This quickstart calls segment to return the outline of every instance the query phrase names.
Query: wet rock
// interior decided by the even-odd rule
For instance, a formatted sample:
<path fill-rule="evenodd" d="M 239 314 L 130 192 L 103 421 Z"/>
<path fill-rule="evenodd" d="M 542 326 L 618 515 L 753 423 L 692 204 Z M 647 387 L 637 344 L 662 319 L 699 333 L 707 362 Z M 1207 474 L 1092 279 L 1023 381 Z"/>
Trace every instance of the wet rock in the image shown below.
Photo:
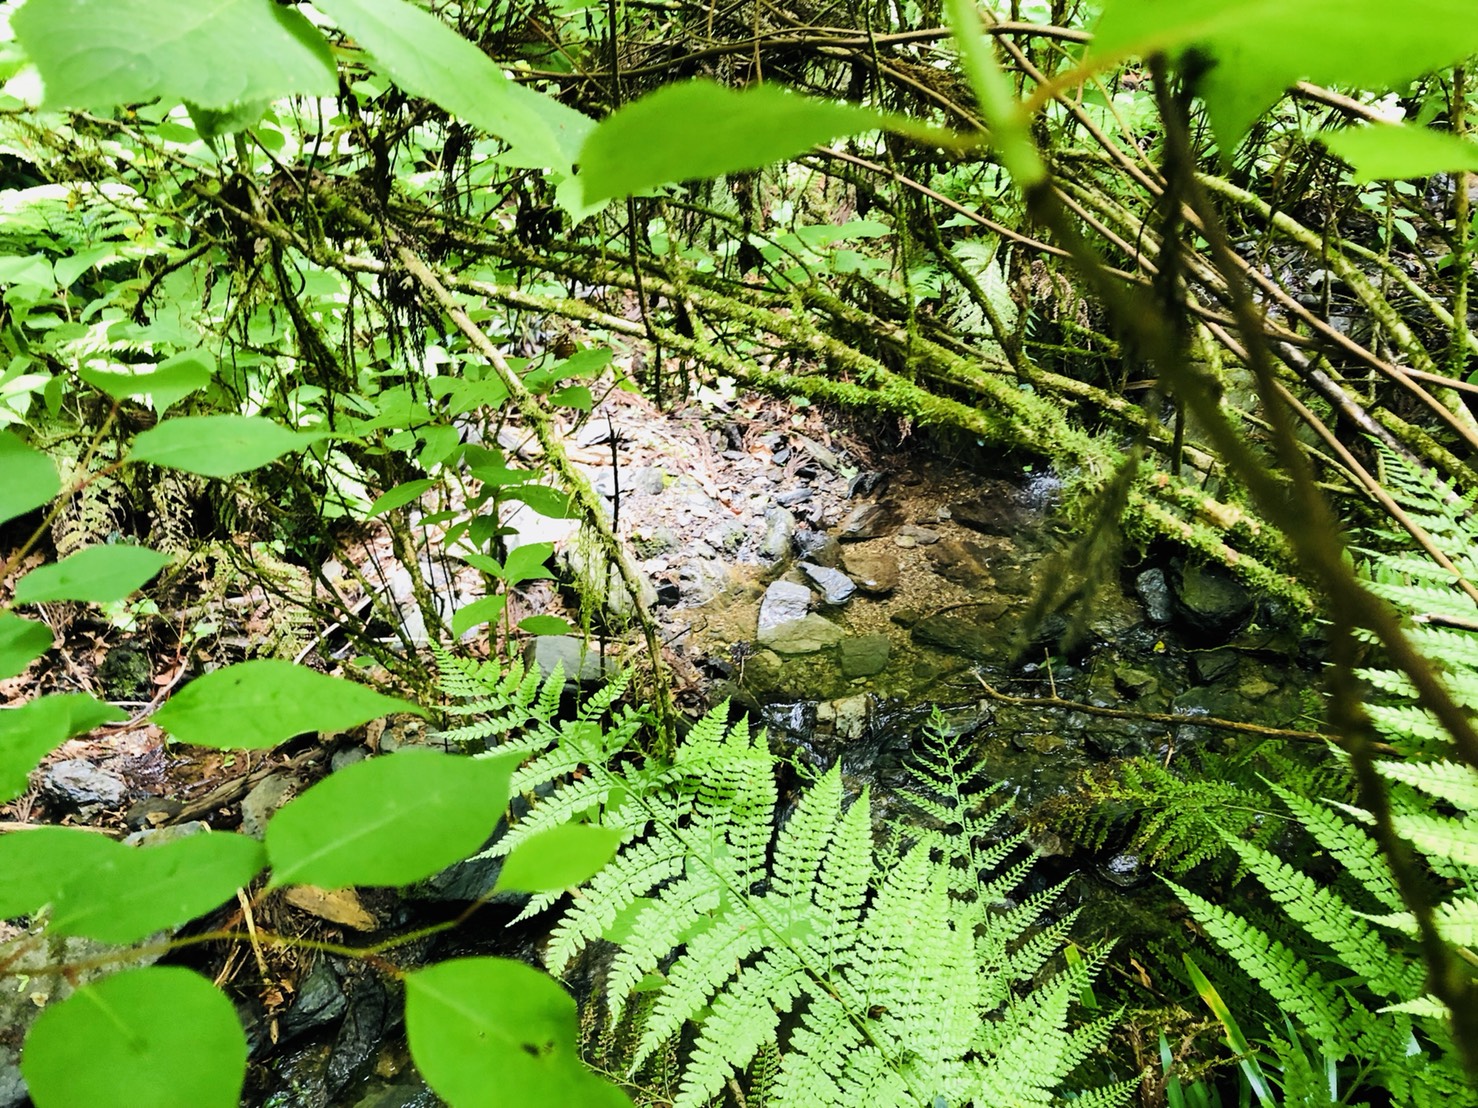
<path fill-rule="evenodd" d="M 953 538 L 946 538 L 930 548 L 929 555 L 936 573 L 953 583 L 967 589 L 981 589 L 991 587 L 995 581 L 989 566 L 987 551 L 977 543 Z"/>
<path fill-rule="evenodd" d="M 1024 514 L 1020 507 L 1005 496 L 992 496 L 975 498 L 951 504 L 949 509 L 951 518 L 963 525 L 984 534 L 995 536 L 1009 536 L 1018 532 L 1024 523 Z"/>
<path fill-rule="evenodd" d="M 1136 696 L 1142 696 L 1153 692 L 1159 684 L 1155 676 L 1146 670 L 1129 667 L 1116 669 L 1113 676 L 1116 685 L 1126 693 Z"/>
<path fill-rule="evenodd" d="M 778 686 L 782 672 L 783 660 L 773 650 L 762 649 L 743 661 L 740 673 L 742 686 L 753 694 L 762 694 L 775 690 Z"/>
<path fill-rule="evenodd" d="M 979 661 L 998 661 L 1009 655 L 1012 647 L 1012 629 L 994 623 L 1009 610 L 1005 600 L 978 604 L 920 618 L 911 628 L 911 636 L 916 642 Z"/>
<path fill-rule="evenodd" d="M 1146 609 L 1149 618 L 1152 622 L 1160 624 L 1168 623 L 1174 614 L 1170 591 L 1163 570 L 1159 568 L 1152 568 L 1137 575 L 1134 584 L 1135 590 Z"/>
<path fill-rule="evenodd" d="M 127 792 L 127 785 L 122 779 L 87 760 L 78 758 L 59 761 L 43 771 L 40 784 L 41 790 L 49 800 L 63 807 L 77 810 L 116 805 L 122 801 Z"/>
<path fill-rule="evenodd" d="M 805 616 L 810 609 L 812 598 L 810 590 L 804 585 L 785 580 L 778 580 L 769 585 L 763 596 L 759 610 L 758 637 L 762 639 L 767 632 L 785 623 L 799 620 Z"/>
<path fill-rule="evenodd" d="M 281 1020 L 281 1034 L 286 1041 L 304 1033 L 338 1020 L 348 1008 L 348 1001 L 340 981 L 326 957 L 319 957 L 308 973 L 298 981 L 295 1002 Z"/>
<path fill-rule="evenodd" d="M 897 506 L 886 502 L 879 502 L 860 505 L 847 515 L 838 529 L 838 536 L 842 542 L 859 541 L 888 535 L 903 523 L 903 513 Z"/>
<path fill-rule="evenodd" d="M 1193 653 L 1191 657 L 1191 664 L 1197 680 L 1203 684 L 1211 684 L 1227 676 L 1237 667 L 1238 658 L 1234 651 L 1228 650 L 1212 650 Z"/>
<path fill-rule="evenodd" d="M 1254 600 L 1248 589 L 1220 566 L 1187 561 L 1171 579 L 1174 589 L 1175 608 L 1189 631 L 1206 636 L 1220 636 L 1235 630 L 1250 615 Z"/>
<path fill-rule="evenodd" d="M 760 545 L 760 552 L 766 558 L 772 560 L 782 559 L 790 553 L 796 528 L 794 516 L 783 507 L 773 507 L 765 512 L 765 532 Z"/>
<path fill-rule="evenodd" d="M 813 653 L 834 645 L 845 637 L 842 629 L 820 615 L 810 614 L 802 618 L 781 623 L 761 632 L 758 637 L 761 644 L 782 655 L 789 655 Z"/>
<path fill-rule="evenodd" d="M 845 569 L 860 590 L 870 595 L 885 595 L 892 592 L 899 583 L 899 566 L 896 557 L 885 551 L 868 551 L 849 549 L 844 551 L 842 561 Z"/>
<path fill-rule="evenodd" d="M 1254 672 L 1245 677 L 1238 685 L 1237 690 L 1240 695 L 1249 700 L 1260 700 L 1277 689 L 1278 685 L 1266 678 L 1263 674 Z"/>
<path fill-rule="evenodd" d="M 1110 883 L 1123 888 L 1129 888 L 1142 884 L 1147 877 L 1140 855 L 1130 853 L 1121 853 L 1111 858 L 1100 867 L 1100 875 Z"/>
<path fill-rule="evenodd" d="M 327 1078 L 330 1090 L 337 1092 L 363 1076 L 376 1055 L 384 1038 L 402 1022 L 404 1009 L 400 986 L 377 970 L 350 965 L 345 977 L 348 1010 L 338 1032 L 329 1061 Z"/>
<path fill-rule="evenodd" d="M 603 677 L 617 668 L 616 660 L 608 657 L 603 659 L 598 648 L 579 636 L 535 636 L 525 651 L 525 661 L 537 668 L 544 678 L 553 673 L 557 665 L 562 665 L 566 679 L 581 684 L 597 684 Z"/>
<path fill-rule="evenodd" d="M 838 655 L 841 671 L 846 678 L 858 678 L 876 675 L 886 669 L 891 653 L 891 642 L 886 634 L 874 634 L 845 638 L 838 645 Z"/>
<path fill-rule="evenodd" d="M 263 838 L 267 823 L 272 815 L 296 795 L 300 782 L 289 774 L 273 773 L 261 781 L 248 792 L 241 805 L 241 833 L 257 839 Z"/>
<path fill-rule="evenodd" d="M 137 801 L 130 807 L 125 815 L 125 822 L 130 829 L 136 831 L 158 827 L 166 823 L 183 809 L 183 804 L 172 798 L 150 796 Z"/>
<path fill-rule="evenodd" d="M 857 592 L 857 585 L 844 573 L 834 568 L 820 566 L 807 562 L 803 562 L 798 566 L 822 592 L 823 602 L 831 606 L 842 606 Z"/>
<path fill-rule="evenodd" d="M 911 545 L 931 545 L 940 541 L 941 536 L 935 531 L 912 524 L 907 524 L 900 528 L 898 533 L 895 537 L 895 542 L 901 539 L 907 539 L 912 540 Z"/>
<path fill-rule="evenodd" d="M 794 543 L 802 559 L 817 565 L 835 568 L 841 563 L 843 554 L 842 548 L 836 537 L 827 532 L 806 529 L 795 532 Z"/>

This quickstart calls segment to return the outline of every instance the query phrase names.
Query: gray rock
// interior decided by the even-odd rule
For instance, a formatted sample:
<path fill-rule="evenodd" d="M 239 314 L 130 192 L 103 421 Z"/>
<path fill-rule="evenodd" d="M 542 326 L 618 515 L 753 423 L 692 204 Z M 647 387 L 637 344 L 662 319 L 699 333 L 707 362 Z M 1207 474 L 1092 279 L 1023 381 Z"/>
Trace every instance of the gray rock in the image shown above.
<path fill-rule="evenodd" d="M 1000 536 L 1009 536 L 1018 532 L 1023 526 L 1025 514 L 1020 507 L 1007 498 L 999 496 L 982 497 L 955 503 L 950 506 L 950 518 L 963 525 L 987 535 Z"/>
<path fill-rule="evenodd" d="M 730 566 L 721 560 L 710 549 L 706 554 L 695 549 L 679 569 L 679 590 L 682 600 L 690 605 L 703 604 L 717 597 L 731 584 L 732 574 Z"/>
<path fill-rule="evenodd" d="M 761 554 L 766 558 L 772 560 L 779 560 L 789 555 L 796 528 L 794 516 L 783 507 L 773 507 L 765 511 L 765 532 L 760 547 Z"/>
<path fill-rule="evenodd" d="M 858 505 L 843 521 L 838 529 L 838 536 L 842 542 L 859 541 L 888 535 L 904 521 L 902 511 L 895 505 L 883 502 Z"/>
<path fill-rule="evenodd" d="M 842 629 L 823 617 L 815 614 L 809 614 L 799 619 L 786 621 L 762 631 L 758 638 L 760 643 L 778 654 L 789 655 L 813 653 L 838 643 L 844 636 Z"/>
<path fill-rule="evenodd" d="M 842 548 L 836 537 L 827 532 L 811 530 L 796 531 L 794 538 L 795 545 L 802 559 L 817 565 L 835 568 L 842 562 Z"/>
<path fill-rule="evenodd" d="M 977 543 L 951 538 L 946 538 L 930 548 L 929 555 L 936 572 L 947 580 L 968 589 L 981 589 L 990 587 L 995 583 L 989 564 L 987 551 Z"/>
<path fill-rule="evenodd" d="M 916 642 L 979 661 L 1001 661 L 1011 653 L 1013 628 L 996 626 L 996 622 L 1008 609 L 1007 602 L 1000 601 L 971 606 L 921 618 L 909 630 Z"/>
<path fill-rule="evenodd" d="M 845 638 L 838 645 L 838 654 L 841 671 L 845 677 L 856 678 L 872 676 L 883 671 L 888 663 L 891 651 L 891 642 L 885 633 Z"/>
<path fill-rule="evenodd" d="M 824 604 L 832 606 L 840 606 L 850 600 L 857 590 L 857 586 L 848 576 L 835 568 L 825 567 L 802 561 L 798 567 L 822 590 Z"/>
<path fill-rule="evenodd" d="M 629 542 L 636 557 L 643 560 L 654 558 L 678 546 L 678 539 L 669 527 L 658 526 L 647 530 L 633 530 L 629 537 Z"/>
<path fill-rule="evenodd" d="M 1246 587 L 1221 566 L 1187 561 L 1172 579 L 1176 611 L 1190 630 L 1208 636 L 1220 636 L 1230 633 L 1246 620 L 1253 607 L 1253 597 Z"/>
<path fill-rule="evenodd" d="M 562 665 L 566 679 L 581 684 L 598 683 L 604 676 L 618 668 L 614 658 L 602 658 L 598 649 L 579 636 L 535 636 L 525 651 L 525 660 L 545 677 L 553 673 L 557 666 Z"/>
<path fill-rule="evenodd" d="M 289 1039 L 337 1020 L 347 1010 L 348 1002 L 338 976 L 331 967 L 327 958 L 320 955 L 315 961 L 309 972 L 298 981 L 294 1003 L 282 1019 L 281 1034 Z"/>
<path fill-rule="evenodd" d="M 330 768 L 332 772 L 337 772 L 367 758 L 369 753 L 363 745 L 354 745 L 334 752 L 330 760 Z"/>
<path fill-rule="evenodd" d="M 885 595 L 892 592 L 899 583 L 899 567 L 897 559 L 887 551 L 867 551 L 849 549 L 844 552 L 843 561 L 844 568 L 862 592 L 872 595 Z"/>
<path fill-rule="evenodd" d="M 783 493 L 775 494 L 774 499 L 777 504 L 788 507 L 810 500 L 814 494 L 813 490 L 807 487 L 797 488 Z"/>
<path fill-rule="evenodd" d="M 1137 575 L 1134 584 L 1135 590 L 1146 609 L 1149 619 L 1153 622 L 1161 624 L 1169 622 L 1173 614 L 1172 602 L 1169 589 L 1163 570 L 1159 568 L 1152 568 Z"/>
<path fill-rule="evenodd" d="M 762 642 L 768 632 L 786 623 L 797 621 L 805 617 L 811 606 L 812 595 L 809 589 L 803 585 L 784 580 L 777 580 L 767 588 L 761 601 L 758 624 L 758 637 Z"/>
<path fill-rule="evenodd" d="M 126 794 L 127 786 L 121 778 L 98 767 L 88 760 L 79 758 L 59 761 L 43 771 L 40 784 L 42 792 L 51 800 L 63 806 L 79 809 L 96 806 L 110 806 L 120 803 Z"/>
<path fill-rule="evenodd" d="M 735 520 L 729 518 L 709 527 L 703 534 L 704 541 L 717 550 L 728 556 L 736 554 L 746 538 L 745 527 Z"/>
<path fill-rule="evenodd" d="M 648 610 L 656 605 L 656 587 L 643 576 L 639 582 L 640 597 L 634 602 L 616 565 L 609 563 L 596 548 L 593 540 L 588 541 L 581 535 L 557 553 L 558 560 L 576 589 L 583 596 L 598 600 L 608 615 L 623 623 L 634 616 L 637 603 Z"/>
<path fill-rule="evenodd" d="M 899 529 L 897 538 L 908 538 L 913 540 L 915 545 L 931 545 L 940 541 L 941 536 L 937 532 L 912 524 L 907 524 Z"/>
<path fill-rule="evenodd" d="M 211 831 L 208 824 L 203 821 L 195 820 L 186 823 L 138 831 L 130 834 L 122 840 L 126 845 L 137 846 L 157 846 Z"/>
<path fill-rule="evenodd" d="M 666 486 L 666 477 L 662 470 L 655 467 L 642 467 L 635 470 L 631 475 L 632 487 L 635 491 L 654 496 L 661 494 Z"/>
<path fill-rule="evenodd" d="M 834 701 L 833 707 L 835 731 L 838 737 L 847 740 L 855 740 L 861 738 L 865 731 L 870 713 L 870 698 L 866 693 Z"/>
<path fill-rule="evenodd" d="M 287 774 L 273 773 L 254 786 L 242 801 L 240 830 L 244 834 L 257 839 L 263 838 L 266 826 L 271 816 L 295 796 L 301 784 L 297 779 Z"/>

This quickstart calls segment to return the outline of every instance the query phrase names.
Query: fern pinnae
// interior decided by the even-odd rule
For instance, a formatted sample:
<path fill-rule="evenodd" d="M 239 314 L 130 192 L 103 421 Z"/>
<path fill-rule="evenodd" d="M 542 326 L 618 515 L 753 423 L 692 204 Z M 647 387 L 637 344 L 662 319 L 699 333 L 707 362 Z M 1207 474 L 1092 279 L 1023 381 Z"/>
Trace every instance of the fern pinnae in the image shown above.
<path fill-rule="evenodd" d="M 1307 799 L 1271 782 L 1270 789 L 1290 810 L 1321 847 L 1331 855 L 1370 895 L 1388 908 L 1398 910 L 1403 907 L 1403 901 L 1387 862 L 1374 839 L 1358 827 L 1345 820 L 1327 804 Z"/>
<path fill-rule="evenodd" d="M 1478 813 L 1478 773 L 1468 766 L 1448 761 L 1422 762 L 1382 760 L 1376 763 L 1377 770 L 1387 779 L 1401 782 L 1471 813 Z"/>
<path fill-rule="evenodd" d="M 626 908 L 664 882 L 682 873 L 687 858 L 681 844 L 664 839 L 646 839 L 628 845 L 594 877 L 582 894 L 577 895 L 571 908 L 555 928 L 545 955 L 546 964 L 557 970 L 563 969 L 590 943 L 603 935 Z"/>

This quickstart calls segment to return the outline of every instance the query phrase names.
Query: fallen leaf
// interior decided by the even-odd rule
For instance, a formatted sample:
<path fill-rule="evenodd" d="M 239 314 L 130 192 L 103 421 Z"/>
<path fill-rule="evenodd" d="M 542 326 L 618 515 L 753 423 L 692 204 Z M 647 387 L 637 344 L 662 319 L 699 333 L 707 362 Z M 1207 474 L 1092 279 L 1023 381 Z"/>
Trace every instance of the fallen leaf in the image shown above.
<path fill-rule="evenodd" d="M 380 926 L 378 920 L 362 906 L 354 890 L 349 888 L 331 891 L 309 885 L 295 885 L 284 891 L 284 900 L 293 907 L 324 920 L 364 932 L 374 931 Z"/>

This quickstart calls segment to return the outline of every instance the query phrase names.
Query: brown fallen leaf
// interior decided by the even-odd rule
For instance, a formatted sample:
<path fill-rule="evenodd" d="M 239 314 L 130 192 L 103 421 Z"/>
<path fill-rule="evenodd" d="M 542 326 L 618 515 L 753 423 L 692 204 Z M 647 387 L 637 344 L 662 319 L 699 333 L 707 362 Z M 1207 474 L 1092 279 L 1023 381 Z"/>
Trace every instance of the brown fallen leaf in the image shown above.
<path fill-rule="evenodd" d="M 307 885 L 290 886 L 284 893 L 282 898 L 291 906 L 321 919 L 360 931 L 373 931 L 379 928 L 379 921 L 362 906 L 353 889 L 329 890 Z"/>

